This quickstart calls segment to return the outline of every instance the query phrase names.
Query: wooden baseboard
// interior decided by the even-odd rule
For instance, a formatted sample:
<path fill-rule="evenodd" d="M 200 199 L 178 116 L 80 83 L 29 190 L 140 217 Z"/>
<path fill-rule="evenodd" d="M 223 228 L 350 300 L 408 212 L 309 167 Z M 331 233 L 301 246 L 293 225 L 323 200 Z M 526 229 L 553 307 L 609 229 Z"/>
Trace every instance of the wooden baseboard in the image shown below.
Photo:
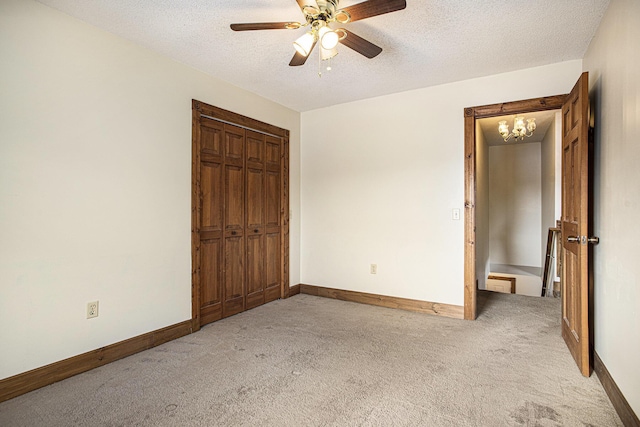
<path fill-rule="evenodd" d="M 464 307 L 460 306 L 417 300 L 352 291 L 329 288 L 304 284 L 300 284 L 300 293 L 305 294 L 330 298 L 390 308 L 400 309 L 414 312 L 425 313 L 460 319 L 464 319 Z"/>
<path fill-rule="evenodd" d="M 189 320 L 141 335 L 54 363 L 4 379 L 0 381 L 0 403 L 23 394 L 120 359 L 151 348 L 192 333 L 192 321 Z"/>
<path fill-rule="evenodd" d="M 640 421 L 613 379 L 608 370 L 598 355 L 594 350 L 594 370 L 617 413 L 626 427 L 640 427 Z"/>
<path fill-rule="evenodd" d="M 290 287 L 288 296 L 290 297 L 296 295 L 300 293 L 300 284 L 296 284 L 296 285 Z"/>

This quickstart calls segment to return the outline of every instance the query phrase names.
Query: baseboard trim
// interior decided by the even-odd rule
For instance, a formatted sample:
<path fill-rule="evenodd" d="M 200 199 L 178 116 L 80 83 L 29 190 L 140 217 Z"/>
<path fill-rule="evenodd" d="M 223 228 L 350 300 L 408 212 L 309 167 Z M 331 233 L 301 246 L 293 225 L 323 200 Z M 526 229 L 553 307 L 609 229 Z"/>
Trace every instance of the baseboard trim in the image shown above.
<path fill-rule="evenodd" d="M 442 316 L 459 319 L 464 319 L 464 307 L 460 306 L 389 296 L 329 288 L 319 286 L 304 284 L 300 284 L 300 293 L 352 302 L 360 303 L 390 308 L 400 309 L 415 312 L 432 314 Z"/>
<path fill-rule="evenodd" d="M 594 370 L 604 389 L 625 427 L 640 427 L 640 421 L 635 413 L 620 390 L 601 359 L 598 354 L 594 350 Z"/>
<path fill-rule="evenodd" d="M 300 293 L 300 284 L 296 284 L 296 285 L 290 287 L 288 296 L 290 297 L 296 295 Z"/>
<path fill-rule="evenodd" d="M 183 322 L 147 333 L 82 354 L 66 359 L 7 378 L 0 381 L 0 403 L 26 393 L 123 358 L 154 347 L 192 333 L 192 321 L 188 320 Z"/>

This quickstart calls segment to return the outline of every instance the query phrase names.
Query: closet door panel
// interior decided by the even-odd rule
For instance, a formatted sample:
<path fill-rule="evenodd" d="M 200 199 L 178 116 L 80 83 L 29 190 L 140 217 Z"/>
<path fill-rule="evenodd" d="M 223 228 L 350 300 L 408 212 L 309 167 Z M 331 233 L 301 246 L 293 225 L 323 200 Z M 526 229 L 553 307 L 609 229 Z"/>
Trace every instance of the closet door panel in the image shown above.
<path fill-rule="evenodd" d="M 244 171 L 242 167 L 232 166 L 226 165 L 225 170 L 225 231 L 233 230 L 238 233 L 242 232 L 244 221 Z"/>
<path fill-rule="evenodd" d="M 245 131 L 240 127 L 224 124 L 224 157 L 225 167 L 224 196 L 224 257 L 223 318 L 240 312 L 245 309 L 245 296 L 246 292 L 245 283 L 245 210 L 245 170 L 244 165 Z"/>
<path fill-rule="evenodd" d="M 281 163 L 281 139 L 268 136 L 266 139 L 266 149 L 265 160 L 267 168 L 271 169 L 275 169 L 279 170 Z"/>
<path fill-rule="evenodd" d="M 224 227 L 223 216 L 224 194 L 223 153 L 224 125 L 213 120 L 203 119 L 200 128 L 200 154 L 199 211 L 198 220 L 200 249 L 199 254 L 199 297 L 200 323 L 204 324 L 220 319 L 222 315 L 222 298 L 223 238 L 222 232 Z"/>
<path fill-rule="evenodd" d="M 201 319 L 202 325 L 219 319 L 223 316 L 222 315 L 222 239 L 219 238 L 215 239 L 201 240 L 201 274 L 200 299 Z"/>
<path fill-rule="evenodd" d="M 246 131 L 246 142 L 247 164 L 254 167 L 257 165 L 263 165 L 265 161 L 265 135 L 256 132 L 250 131 Z"/>
<path fill-rule="evenodd" d="M 224 126 L 222 123 L 207 119 L 203 119 L 201 127 L 201 156 L 205 156 L 205 155 L 217 157 L 221 160 L 223 152 Z"/>
<path fill-rule="evenodd" d="M 246 131 L 246 217 L 247 255 L 247 309 L 255 307 L 264 303 L 264 291 L 265 287 L 264 274 L 264 249 L 265 185 L 264 163 L 265 149 L 265 135 L 251 131 Z"/>
<path fill-rule="evenodd" d="M 244 297 L 245 293 L 244 284 L 244 238 L 234 236 L 225 238 L 225 250 L 224 293 L 223 318 L 238 313 L 244 310 Z"/>
<path fill-rule="evenodd" d="M 244 158 L 245 133 L 244 129 L 232 125 L 224 124 L 225 146 L 225 162 L 229 164 L 231 163 L 242 166 Z"/>
<path fill-rule="evenodd" d="M 279 227 L 280 223 L 280 173 L 278 172 L 268 171 L 266 175 L 266 226 L 270 228 L 275 227 Z"/>
<path fill-rule="evenodd" d="M 247 242 L 247 285 L 246 308 L 249 309 L 260 305 L 264 303 L 264 291 L 265 287 L 264 282 L 264 264 L 263 235 L 248 235 Z"/>
<path fill-rule="evenodd" d="M 212 231 L 222 231 L 223 225 L 223 200 L 222 196 L 223 192 L 223 182 L 222 165 L 218 163 L 203 163 L 201 165 L 201 231 L 207 232 Z"/>
<path fill-rule="evenodd" d="M 264 173 L 262 169 L 257 169 L 250 168 L 247 171 L 247 233 L 262 231 L 260 229 L 264 227 Z M 260 231 L 255 231 L 257 229 Z"/>
<path fill-rule="evenodd" d="M 280 271 L 280 255 L 281 251 L 280 242 L 280 232 L 266 234 L 265 269 L 266 280 L 265 303 L 280 298 L 281 294 Z"/>

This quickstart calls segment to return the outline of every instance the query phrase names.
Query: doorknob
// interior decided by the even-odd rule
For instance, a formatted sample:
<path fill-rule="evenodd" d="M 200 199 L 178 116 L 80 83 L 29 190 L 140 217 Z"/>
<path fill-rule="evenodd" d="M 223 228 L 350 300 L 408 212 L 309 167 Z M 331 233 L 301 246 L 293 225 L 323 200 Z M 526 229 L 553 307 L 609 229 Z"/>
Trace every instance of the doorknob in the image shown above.
<path fill-rule="evenodd" d="M 588 242 L 595 245 L 598 244 L 599 244 L 599 237 L 595 236 L 588 238 Z"/>
<path fill-rule="evenodd" d="M 568 236 L 567 238 L 567 242 L 570 243 L 578 243 L 580 242 L 580 238 L 576 236 Z"/>

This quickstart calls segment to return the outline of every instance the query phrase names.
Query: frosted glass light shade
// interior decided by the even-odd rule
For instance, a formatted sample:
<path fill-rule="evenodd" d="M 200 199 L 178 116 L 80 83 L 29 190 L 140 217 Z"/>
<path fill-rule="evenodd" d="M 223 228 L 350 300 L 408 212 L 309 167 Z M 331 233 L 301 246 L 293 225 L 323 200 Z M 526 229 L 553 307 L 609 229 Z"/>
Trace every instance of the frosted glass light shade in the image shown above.
<path fill-rule="evenodd" d="M 297 52 L 304 56 L 308 56 L 313 46 L 315 39 L 311 32 L 307 32 L 296 40 L 293 45 Z"/>
<path fill-rule="evenodd" d="M 332 31 L 329 27 L 325 26 L 319 29 L 319 37 L 321 46 L 327 50 L 331 50 L 333 49 L 338 45 L 339 37 L 337 33 Z"/>
<path fill-rule="evenodd" d="M 338 54 L 338 51 L 336 47 L 332 49 L 326 49 L 321 46 L 320 45 L 321 53 L 321 59 L 323 60 L 327 60 L 332 58 Z"/>

